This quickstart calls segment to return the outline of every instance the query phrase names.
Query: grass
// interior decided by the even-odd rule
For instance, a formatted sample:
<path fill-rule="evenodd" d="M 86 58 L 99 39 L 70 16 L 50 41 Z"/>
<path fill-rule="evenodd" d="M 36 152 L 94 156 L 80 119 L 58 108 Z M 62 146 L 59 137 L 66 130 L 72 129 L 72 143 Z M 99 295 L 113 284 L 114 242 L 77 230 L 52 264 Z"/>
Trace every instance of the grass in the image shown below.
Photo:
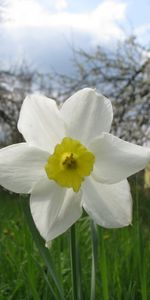
<path fill-rule="evenodd" d="M 95 243 L 96 258 L 94 266 L 96 274 L 96 291 L 95 300 L 146 300 L 150 299 L 150 218 L 149 219 L 150 206 L 149 195 L 143 190 L 141 180 L 139 178 L 137 185 L 134 177 L 131 181 L 132 191 L 134 202 L 134 212 L 133 225 L 127 228 L 107 230 L 97 226 Z M 60 299 L 59 295 L 43 259 L 40 255 L 31 235 L 23 212 L 22 201 L 18 196 L 1 190 L 0 195 L 0 300 L 47 300 Z M 77 223 L 76 227 L 77 231 L 79 271 L 80 293 L 80 299 L 85 300 L 90 299 L 91 274 L 92 258 L 91 250 L 93 246 L 91 243 L 91 222 L 88 217 L 84 215 Z M 69 250 L 69 233 L 68 232 L 53 241 L 50 253 L 57 273 L 62 285 L 65 300 L 72 300 L 72 295 L 71 276 Z"/>

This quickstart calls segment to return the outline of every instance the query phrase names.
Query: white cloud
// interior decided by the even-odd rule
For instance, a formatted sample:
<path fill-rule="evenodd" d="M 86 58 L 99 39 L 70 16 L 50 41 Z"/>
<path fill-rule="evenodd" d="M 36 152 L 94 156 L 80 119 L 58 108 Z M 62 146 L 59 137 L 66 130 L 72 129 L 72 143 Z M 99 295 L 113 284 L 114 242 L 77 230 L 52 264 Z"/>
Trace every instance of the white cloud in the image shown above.
<path fill-rule="evenodd" d="M 16 0 L 9 0 L 9 6 L 8 4 L 7 14 L 8 24 L 6 23 L 7 25 L 14 26 L 38 26 L 40 25 L 40 21 L 41 17 L 43 19 L 46 13 L 45 12 L 43 8 L 37 1 L 33 0 L 20 0 L 22 1 Z"/>
<path fill-rule="evenodd" d="M 54 30 L 58 29 L 62 29 L 64 34 L 66 29 L 71 29 L 78 32 L 89 33 L 94 41 L 105 40 L 109 40 L 113 38 L 121 39 L 124 35 L 123 31 L 118 24 L 119 22 L 124 21 L 126 13 L 126 4 L 123 2 L 115 0 L 108 0 L 104 1 L 94 9 L 90 12 L 79 13 L 63 12 L 51 13 L 45 10 L 44 11 L 44 7 L 34 0 L 21 0 L 23 1 L 16 0 L 12 0 L 12 5 L 9 10 L 10 19 L 14 21 L 10 25 L 19 26 L 45 26 L 49 27 Z M 56 0 L 55 4 L 55 8 L 60 9 L 67 8 L 68 4 L 67 0 Z"/>
<path fill-rule="evenodd" d="M 58 11 L 63 10 L 67 8 L 68 8 L 68 1 L 64 0 L 57 0 L 53 1 L 54 8 L 55 7 Z"/>
<path fill-rule="evenodd" d="M 47 2 L 48 6 L 51 11 L 56 11 L 56 12 L 60 11 L 58 12 L 65 10 L 69 7 L 69 1 L 67 0 L 47 0 Z M 42 0 L 36 0 L 39 2 L 41 1 L 42 3 Z M 45 3 L 41 4 L 44 5 L 44 4 Z M 43 2 L 45 2 L 44 0 Z"/>

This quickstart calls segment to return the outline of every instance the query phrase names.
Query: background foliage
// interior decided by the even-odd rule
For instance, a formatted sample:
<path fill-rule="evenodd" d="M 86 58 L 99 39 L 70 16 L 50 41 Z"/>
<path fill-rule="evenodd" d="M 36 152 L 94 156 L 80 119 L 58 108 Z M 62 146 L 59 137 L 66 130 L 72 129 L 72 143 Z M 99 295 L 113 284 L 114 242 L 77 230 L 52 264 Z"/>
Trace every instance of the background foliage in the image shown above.
<path fill-rule="evenodd" d="M 150 246 L 149 231 L 150 225 L 149 214 L 150 204 L 148 200 L 149 196 L 142 187 L 142 176 L 136 178 L 132 177 L 132 190 L 134 201 L 134 212 L 133 225 L 126 228 L 110 230 L 103 229 L 97 226 L 97 253 L 96 270 L 97 274 L 96 285 L 96 299 L 108 300 L 106 299 L 145 300 L 150 298 L 150 281 L 149 277 L 150 269 Z M 14 195 L 10 195 L 5 191 L 1 191 L 0 230 L 0 293 L 0 300 L 6 300 L 15 299 L 19 300 L 24 299 L 32 299 L 37 300 L 41 299 L 61 299 L 54 284 L 47 268 L 36 247 L 28 227 L 23 211 L 23 201 L 29 201 Z M 91 255 L 91 239 L 90 220 L 84 213 L 83 216 L 77 223 L 77 234 L 80 268 L 79 273 L 81 277 L 81 294 L 80 299 L 90 299 L 91 271 L 92 258 Z M 71 289 L 71 276 L 69 252 L 69 232 L 67 232 L 53 241 L 50 250 L 50 254 L 60 281 L 61 279 L 65 300 L 72 299 Z M 55 293 L 56 297 L 52 294 L 52 288 Z"/>

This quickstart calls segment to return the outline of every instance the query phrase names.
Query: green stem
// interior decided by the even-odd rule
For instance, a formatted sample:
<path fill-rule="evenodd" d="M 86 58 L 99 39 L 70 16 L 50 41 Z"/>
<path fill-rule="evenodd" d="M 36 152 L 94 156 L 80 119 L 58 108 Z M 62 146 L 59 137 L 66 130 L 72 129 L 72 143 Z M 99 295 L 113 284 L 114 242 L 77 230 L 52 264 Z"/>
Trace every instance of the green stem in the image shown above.
<path fill-rule="evenodd" d="M 100 269 L 101 273 L 101 277 L 103 292 L 103 299 L 105 300 L 109 300 L 109 295 L 108 284 L 107 267 L 106 251 L 105 247 L 104 236 L 104 231 L 102 227 L 99 231 L 99 233 L 100 241 L 99 239 L 100 245 L 100 261 L 101 265 Z"/>
<path fill-rule="evenodd" d="M 76 235 L 75 224 L 71 226 L 70 231 L 70 252 L 71 264 L 72 280 L 72 288 L 73 300 L 78 300 L 78 288 L 77 271 L 77 257 L 76 240 Z"/>
<path fill-rule="evenodd" d="M 97 258 L 97 253 L 98 243 L 97 230 L 96 225 L 93 221 L 92 219 L 91 221 L 91 230 L 92 246 L 92 264 L 91 281 L 91 298 L 89 299 L 94 300 L 96 299 L 96 274 Z"/>

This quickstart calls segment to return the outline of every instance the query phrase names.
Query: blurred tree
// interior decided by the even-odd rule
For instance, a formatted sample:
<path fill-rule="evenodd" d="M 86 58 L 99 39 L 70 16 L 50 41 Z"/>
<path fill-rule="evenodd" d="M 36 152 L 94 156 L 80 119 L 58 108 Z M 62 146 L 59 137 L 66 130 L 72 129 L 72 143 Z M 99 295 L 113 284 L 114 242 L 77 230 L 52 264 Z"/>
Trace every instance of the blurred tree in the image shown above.
<path fill-rule="evenodd" d="M 16 73 L 12 70 L 6 71 L 2 71 L 1 69 L 0 74 L 0 121 L 1 143 L 8 144 L 12 141 L 16 142 L 21 139 L 20 138 L 19 134 L 17 132 L 16 128 L 16 124 L 18 117 L 18 112 L 19 112 L 22 100 L 29 91 L 30 89 L 32 78 L 32 74 L 29 73 L 25 74 L 21 72 L 18 74 Z"/>
<path fill-rule="evenodd" d="M 42 93 L 47 96 L 52 95 L 52 90 L 50 82 L 50 75 L 43 75 L 36 73 L 38 72 L 33 71 L 24 64 L 18 69 L 20 70 L 14 69 L 6 71 L 0 70 L 0 142 L 1 146 L 8 145 L 13 142 L 13 143 L 21 141 L 23 137 L 19 133 L 17 129 L 17 121 L 19 116 L 19 112 L 23 101 L 27 95 L 29 95 L 34 92 L 38 93 Z"/>
<path fill-rule="evenodd" d="M 114 118 L 112 130 L 116 135 L 127 140 L 142 144 L 149 140 L 150 140 L 150 50 L 147 48 L 139 44 L 134 36 L 131 36 L 123 42 L 119 44 L 112 49 L 99 46 L 93 53 L 89 53 L 82 50 L 74 51 L 74 63 L 76 72 L 74 77 L 70 77 L 58 74 L 55 74 L 55 79 L 59 85 L 60 89 L 63 85 L 64 90 L 59 92 L 62 98 L 65 99 L 77 90 L 84 87 L 89 86 L 95 88 L 111 99 L 113 103 L 114 113 Z"/>
<path fill-rule="evenodd" d="M 150 53 L 148 49 L 137 43 L 135 36 L 130 38 L 111 49 L 105 48 L 100 46 L 92 53 L 88 53 L 82 50 L 78 51 L 74 50 L 74 64 L 75 68 L 74 77 L 65 76 L 54 72 L 49 74 L 42 75 L 37 72 L 33 71 L 24 64 L 23 67 L 17 70 L 0 71 L 0 143 L 7 144 L 20 141 L 21 137 L 18 133 L 16 126 L 20 108 L 23 100 L 26 96 L 34 92 L 41 93 L 54 99 L 59 99 L 60 103 L 64 101 L 73 93 L 83 87 L 91 87 L 96 88 L 112 100 L 114 112 L 114 119 L 112 128 L 112 132 L 123 139 L 141 144 L 150 139 L 150 58 Z"/>

